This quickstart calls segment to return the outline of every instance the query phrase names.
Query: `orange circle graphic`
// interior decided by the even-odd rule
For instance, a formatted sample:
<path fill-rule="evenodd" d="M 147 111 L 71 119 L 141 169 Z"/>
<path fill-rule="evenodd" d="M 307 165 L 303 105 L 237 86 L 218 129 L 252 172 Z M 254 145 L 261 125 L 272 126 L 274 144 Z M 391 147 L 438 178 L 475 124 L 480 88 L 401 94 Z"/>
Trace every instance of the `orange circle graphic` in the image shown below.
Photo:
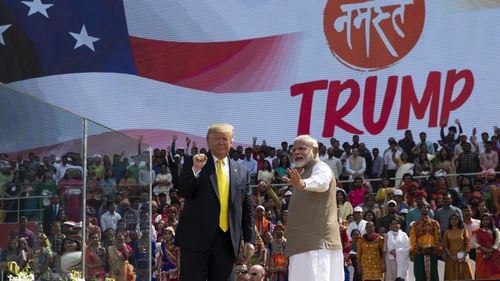
<path fill-rule="evenodd" d="M 425 4 L 423 0 L 329 0 L 324 10 L 324 32 L 331 50 L 338 60 L 349 67 L 358 70 L 370 71 L 386 68 L 396 63 L 406 56 L 414 47 L 418 41 L 423 30 L 425 18 Z"/>

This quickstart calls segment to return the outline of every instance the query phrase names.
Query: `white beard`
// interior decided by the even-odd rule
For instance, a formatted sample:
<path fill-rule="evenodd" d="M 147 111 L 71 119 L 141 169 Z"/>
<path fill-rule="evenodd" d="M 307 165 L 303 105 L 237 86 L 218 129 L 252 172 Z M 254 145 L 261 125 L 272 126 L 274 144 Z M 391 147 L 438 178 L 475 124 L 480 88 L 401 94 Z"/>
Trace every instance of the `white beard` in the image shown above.
<path fill-rule="evenodd" d="M 314 159 L 314 154 L 311 150 L 311 152 L 305 155 L 303 159 L 296 161 L 294 161 L 296 169 L 297 168 L 302 168 Z"/>

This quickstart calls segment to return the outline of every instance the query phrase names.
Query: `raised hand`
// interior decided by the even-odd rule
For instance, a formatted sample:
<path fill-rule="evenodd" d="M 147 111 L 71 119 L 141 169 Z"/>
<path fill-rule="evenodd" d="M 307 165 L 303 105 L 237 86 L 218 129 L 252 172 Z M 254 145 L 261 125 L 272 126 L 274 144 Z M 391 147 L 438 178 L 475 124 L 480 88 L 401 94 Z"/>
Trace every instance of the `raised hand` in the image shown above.
<path fill-rule="evenodd" d="M 294 188 L 303 189 L 305 188 L 305 184 L 303 182 L 300 177 L 300 174 L 298 170 L 293 168 L 288 168 L 287 170 L 289 177 L 282 177 L 282 180 L 287 183 L 290 183 Z"/>
<path fill-rule="evenodd" d="M 208 157 L 204 154 L 197 154 L 193 156 L 193 168 L 195 172 L 199 172 L 204 167 L 207 162 Z"/>

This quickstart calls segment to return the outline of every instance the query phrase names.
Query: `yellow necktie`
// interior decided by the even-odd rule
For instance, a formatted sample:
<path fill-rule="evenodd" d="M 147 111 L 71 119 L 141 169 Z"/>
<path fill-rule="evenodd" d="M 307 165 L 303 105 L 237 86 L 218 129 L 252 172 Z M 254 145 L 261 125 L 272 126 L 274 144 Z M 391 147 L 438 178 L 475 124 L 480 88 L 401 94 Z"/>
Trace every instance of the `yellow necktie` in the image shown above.
<path fill-rule="evenodd" d="M 227 177 L 224 172 L 223 167 L 223 160 L 217 160 L 217 175 L 218 187 L 220 203 L 220 208 L 219 225 L 221 229 L 225 232 L 229 229 L 229 216 L 228 205 L 229 189 L 229 185 Z"/>

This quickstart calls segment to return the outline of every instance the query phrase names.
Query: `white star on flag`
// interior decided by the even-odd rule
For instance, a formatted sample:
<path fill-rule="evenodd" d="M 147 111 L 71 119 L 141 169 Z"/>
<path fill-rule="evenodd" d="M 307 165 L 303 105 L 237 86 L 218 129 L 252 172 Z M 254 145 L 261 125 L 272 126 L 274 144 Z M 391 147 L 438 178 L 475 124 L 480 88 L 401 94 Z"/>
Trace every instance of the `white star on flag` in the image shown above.
<path fill-rule="evenodd" d="M 0 25 L 0 44 L 1 44 L 5 46 L 5 42 L 3 37 L 3 33 L 12 25 L 10 24 L 6 24 L 8 25 Z"/>
<path fill-rule="evenodd" d="M 89 48 L 93 51 L 95 52 L 94 46 L 93 43 L 101 39 L 99 38 L 93 37 L 88 35 L 85 25 L 83 25 L 80 33 L 79 34 L 77 33 L 69 32 L 70 35 L 74 37 L 77 41 L 74 48 L 75 49 L 83 45 L 87 46 Z"/>
<path fill-rule="evenodd" d="M 36 13 L 40 13 L 46 17 L 47 18 L 49 18 L 47 11 L 47 9 L 53 6 L 55 4 L 44 4 L 40 1 L 42 0 L 33 0 L 32 2 L 26 1 L 21 1 L 30 8 L 28 14 L 28 16 L 30 16 Z"/>

